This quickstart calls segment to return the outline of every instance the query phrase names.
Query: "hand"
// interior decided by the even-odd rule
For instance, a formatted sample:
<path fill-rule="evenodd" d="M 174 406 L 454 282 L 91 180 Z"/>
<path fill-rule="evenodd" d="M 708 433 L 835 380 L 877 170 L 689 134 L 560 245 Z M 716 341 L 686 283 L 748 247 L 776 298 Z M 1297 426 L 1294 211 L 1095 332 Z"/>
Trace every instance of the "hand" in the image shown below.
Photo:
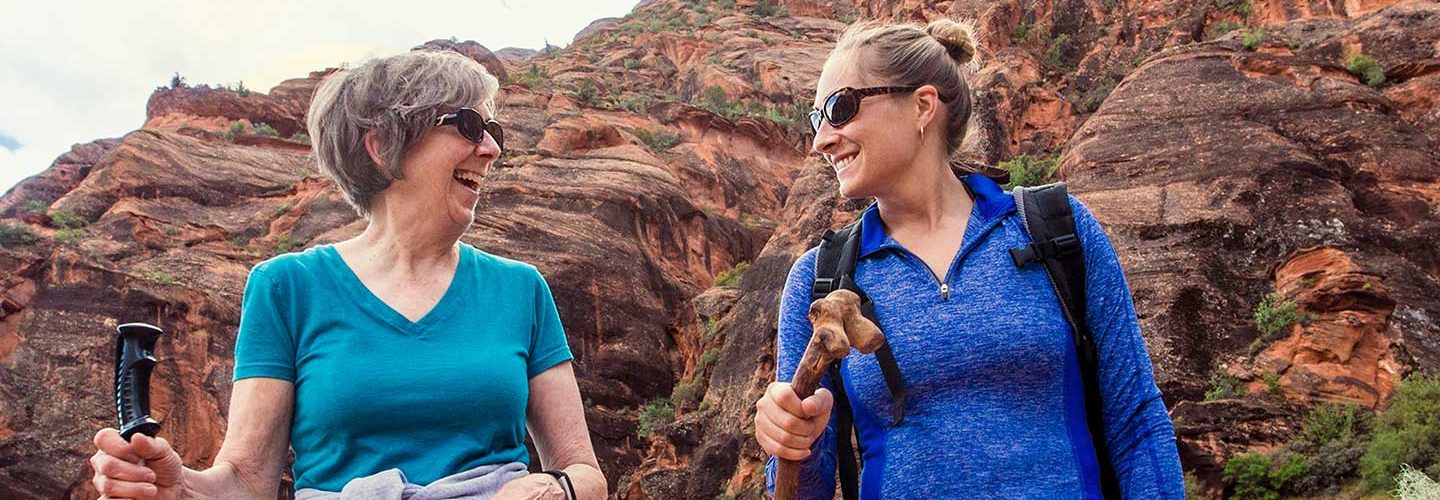
<path fill-rule="evenodd" d="M 764 451 L 776 457 L 793 461 L 803 460 L 811 454 L 810 448 L 824 430 L 829 420 L 834 398 L 827 389 L 821 388 L 814 394 L 802 401 L 793 390 L 790 383 L 774 382 L 769 385 L 764 395 L 756 403 L 755 427 L 757 440 Z"/>
<path fill-rule="evenodd" d="M 497 500 L 566 500 L 567 498 L 563 488 L 555 477 L 548 474 L 538 473 L 533 473 L 526 476 L 507 482 L 496 494 L 493 498 Z"/>
<path fill-rule="evenodd" d="M 154 438 L 141 434 L 135 434 L 130 442 L 126 442 L 117 430 L 107 427 L 95 435 L 94 442 L 98 450 L 90 459 L 90 463 L 95 472 L 92 482 L 104 499 L 150 499 L 169 500 L 177 498 L 182 471 L 182 463 L 179 456 L 163 438 Z"/>

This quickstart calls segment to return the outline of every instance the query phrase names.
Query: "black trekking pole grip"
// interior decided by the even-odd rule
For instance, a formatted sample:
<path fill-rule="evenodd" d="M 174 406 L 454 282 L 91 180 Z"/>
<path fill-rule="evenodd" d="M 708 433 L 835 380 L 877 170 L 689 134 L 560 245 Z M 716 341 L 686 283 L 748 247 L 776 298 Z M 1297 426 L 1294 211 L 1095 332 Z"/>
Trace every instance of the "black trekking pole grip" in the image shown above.
<path fill-rule="evenodd" d="M 136 432 L 154 437 L 159 432 L 160 424 L 150 415 L 150 376 L 157 362 L 154 353 L 157 340 L 163 332 L 160 328 L 144 323 L 126 323 L 118 326 L 115 361 L 115 395 L 121 435 L 128 442 Z"/>

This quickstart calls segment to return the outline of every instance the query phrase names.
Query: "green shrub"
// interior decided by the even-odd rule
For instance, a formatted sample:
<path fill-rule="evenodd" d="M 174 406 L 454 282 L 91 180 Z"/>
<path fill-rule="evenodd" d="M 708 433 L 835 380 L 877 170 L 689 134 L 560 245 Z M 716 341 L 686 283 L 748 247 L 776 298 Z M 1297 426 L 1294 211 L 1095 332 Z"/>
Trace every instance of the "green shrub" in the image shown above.
<path fill-rule="evenodd" d="M 754 17 L 761 19 L 785 14 L 786 10 L 778 4 L 767 0 L 758 0 L 754 8 Z"/>
<path fill-rule="evenodd" d="M 1078 110 L 1082 113 L 1090 113 L 1095 111 L 1114 89 L 1117 84 L 1115 80 L 1111 78 L 1107 78 L 1099 84 L 1087 91 L 1080 97 L 1076 103 Z"/>
<path fill-rule="evenodd" d="M 651 151 L 658 154 L 667 152 L 680 142 L 679 136 L 662 129 L 654 132 L 646 129 L 635 129 L 634 132 L 637 138 Z"/>
<path fill-rule="evenodd" d="M 1050 179 L 1058 165 L 1058 158 L 1043 159 L 1033 158 L 1027 155 L 1022 155 L 1012 159 L 1000 162 L 999 167 L 1010 172 L 1010 182 L 1004 185 L 1004 189 L 1009 190 L 1021 186 L 1034 186 L 1043 184 Z"/>
<path fill-rule="evenodd" d="M 1064 53 L 1069 45 L 1070 35 L 1062 33 L 1053 38 L 1043 57 L 1044 64 L 1053 68 L 1062 69 Z"/>
<path fill-rule="evenodd" d="M 550 75 L 537 65 L 532 64 L 525 71 L 509 75 L 507 79 L 506 83 L 516 83 L 531 89 L 547 89 L 550 85 Z M 625 25 L 626 28 L 633 25 Z M 637 24 L 632 26 L 638 27 Z"/>
<path fill-rule="evenodd" d="M 141 275 L 148 280 L 164 285 L 174 285 L 177 281 L 174 276 L 164 272 L 158 271 L 145 271 Z"/>
<path fill-rule="evenodd" d="M 239 121 L 235 121 L 230 123 L 230 124 L 223 136 L 224 140 L 227 142 L 233 142 L 235 138 L 245 132 L 245 127 L 243 123 Z"/>
<path fill-rule="evenodd" d="M 749 266 L 749 262 L 740 262 L 730 269 L 723 271 L 715 276 L 714 286 L 737 286 L 741 281 L 745 272 Z"/>
<path fill-rule="evenodd" d="M 702 353 L 700 360 L 700 370 L 711 365 L 717 360 L 720 353 L 719 347 L 714 347 Z"/>
<path fill-rule="evenodd" d="M 1297 304 L 1292 300 L 1288 300 L 1281 294 L 1277 292 L 1271 292 L 1265 296 L 1255 309 L 1253 315 L 1255 324 L 1261 335 L 1260 338 L 1268 340 L 1281 331 L 1300 319 L 1297 309 Z"/>
<path fill-rule="evenodd" d="M 294 238 L 290 235 L 286 234 L 277 239 L 274 249 L 274 254 L 277 255 L 291 252 L 299 247 L 301 243 L 298 239 Z"/>
<path fill-rule="evenodd" d="M 1342 404 L 1328 403 L 1318 406 L 1310 411 L 1295 439 L 1285 446 L 1291 451 L 1305 456 L 1310 466 L 1310 473 L 1296 483 L 1296 490 L 1307 494 L 1334 497 L 1342 486 L 1359 477 L 1358 463 L 1364 454 L 1369 438 L 1369 430 L 1373 417 L 1371 411 L 1355 403 Z"/>
<path fill-rule="evenodd" d="M 622 62 L 623 68 L 627 70 L 635 70 L 641 68 L 641 64 L 638 59 L 630 58 L 625 58 Z"/>
<path fill-rule="evenodd" d="M 1252 0 L 1216 0 L 1216 6 L 1222 10 L 1232 12 L 1242 17 L 1249 16 L 1253 9 L 1253 5 Z"/>
<path fill-rule="evenodd" d="M 686 409 L 695 407 L 703 395 L 701 392 L 701 381 L 697 378 L 689 381 L 680 383 L 674 386 L 672 390 L 671 399 L 676 409 Z"/>
<path fill-rule="evenodd" d="M 237 82 L 237 84 L 232 90 L 238 94 L 242 97 L 248 97 L 251 93 L 250 89 L 246 88 L 242 80 Z"/>
<path fill-rule="evenodd" d="M 301 132 L 297 132 L 291 136 L 289 140 L 295 142 L 306 144 L 310 144 L 310 138 L 307 133 Z"/>
<path fill-rule="evenodd" d="M 601 107 L 601 102 L 599 92 L 595 82 L 588 78 L 581 81 L 576 90 L 576 97 L 578 102 L 583 105 L 591 107 Z"/>
<path fill-rule="evenodd" d="M 23 211 L 28 214 L 45 214 L 48 210 L 48 204 L 39 200 L 27 200 L 23 206 Z"/>
<path fill-rule="evenodd" d="M 1231 32 L 1242 28 L 1241 24 L 1228 20 L 1221 20 L 1212 25 L 1210 29 L 1210 34 L 1208 38 L 1212 39 L 1217 38 Z"/>
<path fill-rule="evenodd" d="M 1415 375 L 1402 382 L 1390 399 L 1388 408 L 1375 421 L 1373 438 L 1360 461 L 1360 471 L 1366 487 L 1371 491 L 1391 490 L 1396 487 L 1395 476 L 1400 473 L 1402 464 L 1408 464 L 1432 477 L 1440 477 L 1440 375 Z"/>
<path fill-rule="evenodd" d="M 645 406 L 640 409 L 637 420 L 637 434 L 641 437 L 648 436 L 657 428 L 667 423 L 673 418 L 674 410 L 670 399 L 665 397 L 658 397 L 647 402 Z"/>
<path fill-rule="evenodd" d="M 704 338 L 706 342 L 712 341 L 718 332 L 718 322 L 712 319 L 706 319 L 704 323 L 706 329 Z"/>
<path fill-rule="evenodd" d="M 1183 475 L 1185 495 L 1184 498 L 1188 500 L 1201 500 L 1205 498 L 1203 489 L 1198 479 L 1194 475 L 1192 471 L 1185 471 Z"/>
<path fill-rule="evenodd" d="M 1279 374 L 1271 372 L 1267 372 L 1261 375 L 1261 378 L 1267 387 L 1268 391 L 1274 394 L 1279 394 L 1282 392 L 1282 388 Z"/>
<path fill-rule="evenodd" d="M 1243 45 L 1246 50 L 1254 50 L 1259 47 L 1263 41 L 1265 34 L 1264 30 L 1259 28 L 1253 29 L 1246 29 L 1243 35 Z"/>
<path fill-rule="evenodd" d="M 0 247 L 19 246 L 30 245 L 40 240 L 27 224 L 17 223 L 0 222 Z"/>
<path fill-rule="evenodd" d="M 253 126 L 253 130 L 256 135 L 275 138 L 279 137 L 278 131 L 268 124 L 260 121 Z"/>
<path fill-rule="evenodd" d="M 618 100 L 620 107 L 637 114 L 642 114 L 647 111 L 652 101 L 650 97 L 642 94 L 635 94 L 635 95 L 624 97 Z"/>
<path fill-rule="evenodd" d="M 1346 63 L 1346 69 L 1350 72 L 1362 78 L 1365 83 L 1373 87 L 1377 87 L 1385 82 L 1385 74 L 1383 69 L 1373 57 L 1363 53 L 1357 53 L 1350 56 Z"/>
<path fill-rule="evenodd" d="M 89 224 L 89 221 L 83 217 L 72 214 L 64 211 L 57 210 L 49 212 L 49 217 L 52 225 L 57 228 L 64 229 L 74 229 L 83 227 Z"/>
<path fill-rule="evenodd" d="M 86 230 L 79 228 L 72 228 L 68 229 L 62 229 L 58 230 L 53 233 L 53 238 L 57 243 L 66 244 L 72 244 L 77 242 L 88 234 Z"/>
<path fill-rule="evenodd" d="M 291 208 L 293 208 L 294 200 L 288 199 L 276 206 L 272 213 L 272 218 L 277 218 L 288 213 Z"/>
<path fill-rule="evenodd" d="M 1257 453 L 1250 453 L 1230 458 L 1225 464 L 1223 475 L 1225 482 L 1233 487 L 1233 495 L 1229 498 L 1277 500 L 1281 495 L 1292 491 L 1291 485 L 1309 473 L 1309 466 L 1303 457 L 1296 455 L 1285 456 L 1283 461 L 1272 462 L 1271 458 Z"/>
<path fill-rule="evenodd" d="M 1210 401 L 1238 397 L 1244 394 L 1245 390 L 1238 379 L 1230 374 L 1222 368 L 1216 367 L 1212 372 L 1210 379 L 1210 389 L 1204 394 L 1204 401 Z"/>
<path fill-rule="evenodd" d="M 1423 473 L 1412 468 L 1407 464 L 1402 464 L 1402 470 L 1395 478 L 1398 487 L 1391 492 L 1401 500 L 1431 500 L 1440 499 L 1440 484 L 1428 477 Z"/>

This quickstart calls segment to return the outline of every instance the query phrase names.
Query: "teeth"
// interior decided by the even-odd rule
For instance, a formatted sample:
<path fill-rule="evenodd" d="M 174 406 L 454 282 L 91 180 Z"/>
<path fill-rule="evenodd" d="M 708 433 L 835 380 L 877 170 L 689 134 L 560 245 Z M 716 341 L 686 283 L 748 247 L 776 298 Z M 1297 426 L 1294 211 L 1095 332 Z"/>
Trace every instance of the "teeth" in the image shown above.
<path fill-rule="evenodd" d="M 842 169 L 846 167 L 850 164 L 854 157 L 849 157 L 845 159 L 835 163 L 834 166 L 837 169 Z"/>
<path fill-rule="evenodd" d="M 478 184 L 480 183 L 480 175 L 477 173 L 466 171 L 457 171 L 454 175 L 455 178 L 471 182 Z"/>

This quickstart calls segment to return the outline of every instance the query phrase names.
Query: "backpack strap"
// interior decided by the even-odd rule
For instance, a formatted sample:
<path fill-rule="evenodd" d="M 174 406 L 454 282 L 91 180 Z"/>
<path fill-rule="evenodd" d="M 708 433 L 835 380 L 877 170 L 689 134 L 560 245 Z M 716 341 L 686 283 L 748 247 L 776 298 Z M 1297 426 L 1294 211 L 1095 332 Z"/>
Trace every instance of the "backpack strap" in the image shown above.
<path fill-rule="evenodd" d="M 880 327 L 874 312 L 873 303 L 866 293 L 854 282 L 853 275 L 860 248 L 860 223 L 856 222 L 837 231 L 827 230 L 817 253 L 816 264 L 816 278 L 812 286 L 812 301 L 821 299 L 833 291 L 843 288 L 855 292 L 860 299 L 860 311 L 865 318 Z M 897 426 L 903 422 L 906 391 L 901 373 L 887 339 L 874 353 L 892 398 L 892 426 Z"/>
<path fill-rule="evenodd" d="M 1042 263 L 1061 305 L 1065 318 L 1071 327 L 1085 392 L 1087 424 L 1100 469 L 1102 494 L 1108 499 L 1121 497 L 1118 482 L 1106 443 L 1099 379 L 1098 350 L 1086 319 L 1086 268 L 1065 183 L 1059 182 L 1037 187 L 1017 187 L 1014 191 L 1015 204 L 1031 241 L 1029 245 L 1010 249 L 1010 254 L 1017 270 L 1032 262 Z"/>
<path fill-rule="evenodd" d="M 812 286 L 812 301 L 823 298 L 833 291 L 844 288 L 855 292 L 860 298 L 862 315 L 878 326 L 871 299 L 854 282 L 853 275 L 860 248 L 860 223 L 856 222 L 837 231 L 828 230 L 824 233 L 816 258 L 816 278 Z M 859 499 L 859 461 L 853 441 L 853 411 L 845 388 L 840 361 L 834 361 L 828 369 L 835 401 L 836 428 L 835 432 L 837 465 L 842 496 L 845 500 Z M 905 388 L 899 369 L 887 340 L 874 352 L 892 398 L 892 425 L 899 425 L 904 419 Z M 859 456 L 865 453 L 862 447 Z"/>

